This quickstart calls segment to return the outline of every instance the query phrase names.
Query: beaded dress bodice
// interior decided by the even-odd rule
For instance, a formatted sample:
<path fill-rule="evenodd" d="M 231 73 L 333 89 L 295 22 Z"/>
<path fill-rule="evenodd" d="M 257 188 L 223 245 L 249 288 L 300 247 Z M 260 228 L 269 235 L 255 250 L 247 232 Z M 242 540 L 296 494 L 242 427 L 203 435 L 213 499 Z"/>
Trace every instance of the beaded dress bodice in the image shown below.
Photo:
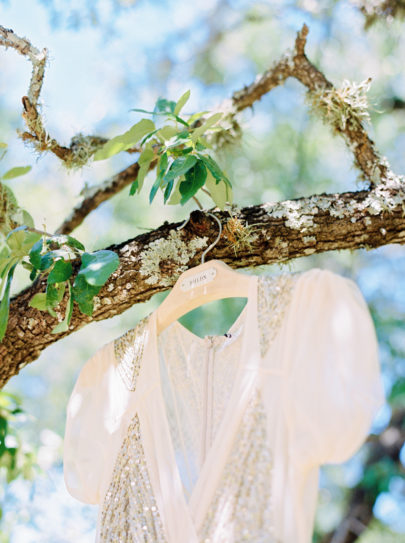
<path fill-rule="evenodd" d="M 200 338 L 178 324 L 177 328 L 169 327 L 163 331 L 159 340 L 159 355 L 162 386 L 170 432 L 185 496 L 187 502 L 219 428 L 234 385 L 234 381 L 241 364 L 240 355 L 243 337 L 245 309 L 226 335 Z M 273 463 L 271 451 L 266 435 L 266 415 L 258 387 L 251 398 L 241 421 L 220 480 L 198 535 L 200 543 L 234 541 L 259 543 L 265 540 L 270 543 L 272 525 L 269 481 Z M 166 541 L 159 514 L 148 476 L 138 419 L 135 415 L 128 429 L 128 433 L 118 454 L 110 486 L 104 500 L 101 527 L 101 541 L 112 542 L 124 532 L 128 541 Z M 297 274 L 272 278 L 258 277 L 260 352 L 264 355 L 277 331 L 289 302 Z M 135 390 L 141 364 L 148 318 L 146 316 L 135 329 L 129 331 L 113 343 L 118 364 L 118 371 L 129 390 Z M 125 518 L 125 528 L 121 527 Z"/>

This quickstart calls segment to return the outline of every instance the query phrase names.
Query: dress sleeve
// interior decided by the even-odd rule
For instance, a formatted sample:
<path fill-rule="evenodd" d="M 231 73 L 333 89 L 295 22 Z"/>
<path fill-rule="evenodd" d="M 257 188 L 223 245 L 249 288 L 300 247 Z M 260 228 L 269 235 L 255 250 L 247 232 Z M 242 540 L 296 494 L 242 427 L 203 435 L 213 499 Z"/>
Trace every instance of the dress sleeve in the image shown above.
<path fill-rule="evenodd" d="M 108 343 L 98 350 L 91 359 L 89 359 L 83 367 L 76 382 L 68 402 L 65 431 L 63 461 L 64 478 L 67 489 L 72 496 L 85 503 L 94 504 L 99 503 L 100 499 L 99 492 L 100 482 L 105 464 L 105 455 L 108 442 L 111 413 L 111 393 L 114 368 L 111 355 L 112 345 Z"/>
<path fill-rule="evenodd" d="M 378 345 L 375 329 L 368 307 L 360 290 L 354 281 L 330 271 L 316 268 L 302 274 L 294 305 L 295 310 L 291 329 L 293 340 L 290 347 L 290 420 L 294 424 L 295 446 L 312 465 L 343 462 L 353 455 L 365 440 L 376 412 L 384 402 L 384 396 L 378 357 Z"/>

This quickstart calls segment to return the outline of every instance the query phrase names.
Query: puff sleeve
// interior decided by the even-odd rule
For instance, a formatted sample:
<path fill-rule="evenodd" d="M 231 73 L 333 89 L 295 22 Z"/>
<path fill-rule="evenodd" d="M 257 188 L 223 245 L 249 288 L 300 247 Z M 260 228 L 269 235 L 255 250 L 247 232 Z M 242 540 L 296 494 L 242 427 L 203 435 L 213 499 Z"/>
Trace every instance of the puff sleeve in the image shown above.
<path fill-rule="evenodd" d="M 112 345 L 108 343 L 98 350 L 93 357 L 86 362 L 81 371 L 68 401 L 67 410 L 64 442 L 63 465 L 65 483 L 68 490 L 71 495 L 84 503 L 95 504 L 100 502 L 99 488 L 108 450 L 108 442 L 111 431 L 112 383 L 114 368 L 112 361 Z"/>
<path fill-rule="evenodd" d="M 294 322 L 290 323 L 294 341 L 290 349 L 289 398 L 289 414 L 295 438 L 294 447 L 312 466 L 345 461 L 356 452 L 366 438 L 376 412 L 383 403 L 384 397 L 378 355 L 378 345 L 374 325 L 367 305 L 360 290 L 354 281 L 330 271 L 316 268 L 302 274 L 294 305 Z"/>

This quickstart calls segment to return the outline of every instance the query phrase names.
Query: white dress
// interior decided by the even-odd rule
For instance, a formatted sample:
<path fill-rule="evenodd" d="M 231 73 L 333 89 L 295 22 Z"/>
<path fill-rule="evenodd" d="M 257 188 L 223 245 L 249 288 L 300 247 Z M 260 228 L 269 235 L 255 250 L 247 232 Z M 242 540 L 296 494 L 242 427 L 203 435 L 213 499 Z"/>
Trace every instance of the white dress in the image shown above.
<path fill-rule="evenodd" d="M 317 500 L 319 465 L 344 461 L 356 452 L 367 436 L 373 417 L 384 400 L 378 358 L 378 347 L 374 325 L 362 293 L 353 281 L 330 271 L 315 268 L 306 272 L 267 276 L 251 276 L 247 304 L 227 335 L 198 337 L 176 321 L 156 336 L 156 311 L 119 338 L 101 347 L 82 369 L 68 403 L 64 450 L 64 475 L 67 488 L 72 495 L 85 503 L 99 504 L 96 542 L 235 543 L 310 543 Z"/>

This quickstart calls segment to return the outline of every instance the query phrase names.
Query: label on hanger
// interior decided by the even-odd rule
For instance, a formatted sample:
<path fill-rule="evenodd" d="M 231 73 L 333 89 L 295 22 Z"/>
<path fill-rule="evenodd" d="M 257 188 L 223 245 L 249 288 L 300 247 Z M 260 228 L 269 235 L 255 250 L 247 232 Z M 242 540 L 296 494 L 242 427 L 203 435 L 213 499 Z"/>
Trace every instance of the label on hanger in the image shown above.
<path fill-rule="evenodd" d="M 182 291 L 187 291 L 192 289 L 206 284 L 213 280 L 217 273 L 216 268 L 212 267 L 205 270 L 190 276 L 182 281 L 180 287 Z"/>

